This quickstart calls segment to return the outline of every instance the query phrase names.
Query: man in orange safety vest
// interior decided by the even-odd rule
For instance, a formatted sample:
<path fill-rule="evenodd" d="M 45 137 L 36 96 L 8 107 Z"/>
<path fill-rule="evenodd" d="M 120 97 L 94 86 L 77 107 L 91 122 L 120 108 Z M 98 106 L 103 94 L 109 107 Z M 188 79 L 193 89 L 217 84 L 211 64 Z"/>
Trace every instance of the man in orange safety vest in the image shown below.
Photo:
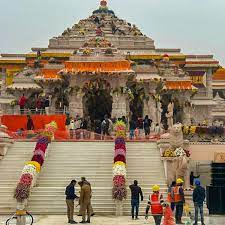
<path fill-rule="evenodd" d="M 183 223 L 182 223 L 181 219 L 183 214 L 183 207 L 185 203 L 185 199 L 183 185 L 184 181 L 180 178 L 179 177 L 176 181 L 176 185 L 173 190 L 173 197 L 176 209 L 175 215 L 176 223 L 179 224 L 185 224 Z"/>
<path fill-rule="evenodd" d="M 154 185 L 152 188 L 153 192 L 154 193 L 149 196 L 149 200 L 146 209 L 146 214 L 145 218 L 147 219 L 148 218 L 148 214 L 150 207 L 151 209 L 151 213 L 155 221 L 155 225 L 160 225 L 161 223 L 163 213 L 163 209 L 162 205 L 163 201 L 163 197 L 161 193 L 160 195 L 160 187 L 158 185 Z"/>

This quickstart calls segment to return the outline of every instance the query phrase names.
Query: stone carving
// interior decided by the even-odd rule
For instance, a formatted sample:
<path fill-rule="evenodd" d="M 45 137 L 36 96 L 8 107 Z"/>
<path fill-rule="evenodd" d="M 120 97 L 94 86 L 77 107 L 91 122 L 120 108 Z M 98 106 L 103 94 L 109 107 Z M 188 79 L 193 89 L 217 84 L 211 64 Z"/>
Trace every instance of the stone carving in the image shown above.
<path fill-rule="evenodd" d="M 183 147 L 183 143 L 184 141 L 183 139 L 182 124 L 178 123 L 179 124 L 176 124 L 171 127 L 169 139 L 170 141 L 170 146 L 175 150 L 176 148 Z"/>
<path fill-rule="evenodd" d="M 185 183 L 185 188 L 189 188 L 189 165 L 188 161 L 189 161 L 183 149 L 188 150 L 189 146 L 189 142 L 188 141 L 184 141 L 183 136 L 182 128 L 182 124 L 179 123 L 172 126 L 169 134 L 165 134 L 160 138 L 162 139 L 158 142 L 158 146 L 161 152 L 161 155 L 164 156 L 164 152 L 168 150 L 173 151 L 175 155 L 172 157 L 162 157 L 162 158 L 164 162 L 165 170 L 168 186 L 173 181 L 177 179 L 177 178 L 181 178 L 184 179 Z M 175 154 L 175 152 L 177 152 L 180 151 L 182 153 L 178 155 Z M 182 154 L 183 151 L 184 154 Z"/>
<path fill-rule="evenodd" d="M 217 163 L 225 163 L 225 153 L 223 152 L 219 153 L 214 153 L 214 162 Z"/>
<path fill-rule="evenodd" d="M 174 107 L 174 103 L 171 101 L 168 106 L 168 110 L 167 108 L 168 114 L 167 112 L 166 116 L 168 120 L 168 125 L 170 129 L 173 125 L 173 117 Z"/>

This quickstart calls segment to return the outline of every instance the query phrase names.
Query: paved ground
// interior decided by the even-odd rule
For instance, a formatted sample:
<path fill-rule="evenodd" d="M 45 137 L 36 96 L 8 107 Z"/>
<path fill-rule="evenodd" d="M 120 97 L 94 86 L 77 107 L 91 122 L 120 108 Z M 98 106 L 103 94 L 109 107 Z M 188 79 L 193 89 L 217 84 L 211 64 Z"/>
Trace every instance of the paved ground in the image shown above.
<path fill-rule="evenodd" d="M 141 217 L 139 218 L 141 219 L 132 221 L 130 217 L 101 217 L 95 216 L 97 217 L 92 218 L 91 224 L 94 225 L 143 225 L 145 224 L 154 225 L 152 218 L 149 218 L 147 222 L 144 218 L 145 217 Z M 66 225 L 68 224 L 65 216 L 37 216 L 39 217 L 35 217 L 35 225 Z M 219 216 L 217 217 L 206 217 L 205 222 L 206 225 L 224 225 L 225 223 L 225 216 Z M 6 217 L 2 216 L 1 218 L 0 216 L 0 224 L 5 224 Z M 80 221 L 82 219 L 79 217 L 80 218 L 76 217 L 75 218 L 76 221 Z M 16 223 L 11 223 L 14 224 Z"/>

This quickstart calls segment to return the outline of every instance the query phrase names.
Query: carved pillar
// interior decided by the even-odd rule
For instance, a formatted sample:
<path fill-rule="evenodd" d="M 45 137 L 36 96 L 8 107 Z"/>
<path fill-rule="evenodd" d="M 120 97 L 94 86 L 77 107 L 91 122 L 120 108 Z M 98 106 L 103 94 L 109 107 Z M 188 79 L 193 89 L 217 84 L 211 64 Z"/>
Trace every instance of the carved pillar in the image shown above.
<path fill-rule="evenodd" d="M 154 123 L 157 123 L 157 112 L 156 105 L 155 101 L 151 98 L 149 98 L 149 101 L 146 101 L 145 99 L 144 104 L 143 116 L 144 118 L 147 114 L 149 117 L 150 118 L 151 118 Z"/>
<path fill-rule="evenodd" d="M 71 115 L 73 116 L 80 115 L 78 116 L 83 117 L 83 99 L 84 93 L 79 93 L 75 95 L 73 95 L 70 97 L 69 110 Z"/>
<path fill-rule="evenodd" d="M 124 116 L 128 115 L 127 114 L 127 104 L 126 95 L 124 94 L 113 94 L 113 98 L 112 111 L 112 118 L 118 118 Z"/>

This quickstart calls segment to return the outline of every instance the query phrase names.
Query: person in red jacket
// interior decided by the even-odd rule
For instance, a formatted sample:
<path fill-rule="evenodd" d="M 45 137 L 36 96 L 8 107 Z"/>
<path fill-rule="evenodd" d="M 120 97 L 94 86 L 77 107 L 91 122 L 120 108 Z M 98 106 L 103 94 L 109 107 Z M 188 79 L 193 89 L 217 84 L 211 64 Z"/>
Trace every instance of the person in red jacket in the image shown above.
<path fill-rule="evenodd" d="M 148 214 L 150 207 L 151 209 L 151 213 L 155 221 L 155 225 L 160 225 L 161 223 L 162 218 L 163 214 L 163 209 L 162 205 L 163 201 L 163 197 L 161 193 L 160 195 L 160 187 L 158 185 L 154 185 L 152 188 L 153 192 L 154 193 L 150 195 L 149 198 L 148 204 L 146 208 L 146 214 L 145 218 L 147 219 L 148 218 Z"/>
<path fill-rule="evenodd" d="M 25 104 L 26 106 L 27 99 L 24 94 L 23 94 L 19 100 L 20 111 L 22 115 L 23 113 L 24 115 Z"/>

